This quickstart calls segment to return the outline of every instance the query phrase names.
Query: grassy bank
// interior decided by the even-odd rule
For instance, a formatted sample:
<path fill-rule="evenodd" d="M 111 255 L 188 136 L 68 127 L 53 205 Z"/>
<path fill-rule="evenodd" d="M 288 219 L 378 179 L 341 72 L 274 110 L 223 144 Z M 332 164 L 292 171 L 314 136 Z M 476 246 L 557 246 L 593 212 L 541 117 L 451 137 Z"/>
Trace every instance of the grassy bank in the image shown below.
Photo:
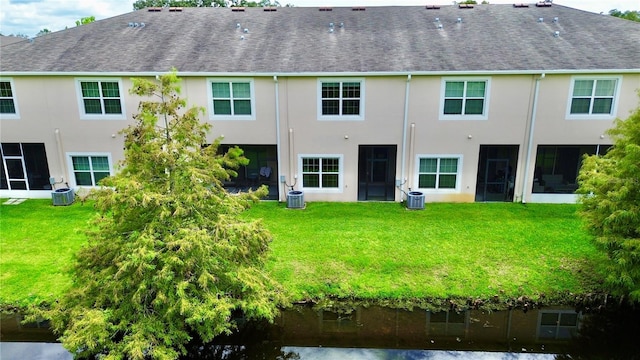
<path fill-rule="evenodd" d="M 598 270 L 603 259 L 580 226 L 575 205 L 508 204 L 427 204 L 425 210 L 409 211 L 395 203 L 309 203 L 305 210 L 293 210 L 275 202 L 255 204 L 244 216 L 248 218 L 261 218 L 274 237 L 268 269 L 297 300 L 315 300 L 327 297 L 340 297 L 366 299 L 397 299 L 467 297 L 484 298 L 496 295 L 507 297 L 549 295 L 565 292 L 584 293 L 594 290 L 599 281 Z M 62 207 L 52 207 L 50 200 L 29 200 L 19 205 L 2 205 L 0 209 L 2 217 L 0 247 L 0 303 L 21 305 L 54 300 L 71 284 L 67 272 L 75 252 L 86 242 L 82 231 L 93 213 L 92 206 L 78 204 Z"/>

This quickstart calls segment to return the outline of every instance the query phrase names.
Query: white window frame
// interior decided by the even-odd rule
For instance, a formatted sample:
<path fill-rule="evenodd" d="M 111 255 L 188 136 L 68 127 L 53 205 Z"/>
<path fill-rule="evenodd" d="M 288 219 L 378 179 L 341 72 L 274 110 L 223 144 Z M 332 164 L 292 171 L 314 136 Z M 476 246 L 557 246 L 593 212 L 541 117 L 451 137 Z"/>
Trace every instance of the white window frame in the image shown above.
<path fill-rule="evenodd" d="M 119 78 L 76 78 L 75 80 L 77 93 L 78 107 L 80 115 L 80 119 L 85 120 L 126 120 L 126 113 L 124 97 L 125 93 L 123 91 L 122 80 Z M 81 82 L 99 82 L 97 83 L 105 82 L 117 83 L 120 97 L 119 97 L 121 109 L 121 114 L 105 114 L 104 98 L 101 92 L 100 98 L 102 110 L 102 114 L 90 114 L 86 113 L 82 91 Z M 100 89 L 102 91 L 101 86 Z"/>
<path fill-rule="evenodd" d="M 256 120 L 256 104 L 254 80 L 253 78 L 239 78 L 225 77 L 223 78 L 208 78 L 207 81 L 208 104 L 209 120 Z M 214 112 L 212 83 L 249 83 L 250 89 L 251 115 L 227 115 L 229 114 L 216 115 Z M 233 113 L 233 101 L 234 101 L 232 88 L 230 90 L 231 109 Z"/>
<path fill-rule="evenodd" d="M 612 120 L 616 118 L 619 97 L 622 80 L 622 76 L 571 76 L 571 84 L 569 89 L 566 113 L 566 120 Z M 615 80 L 616 84 L 612 100 L 611 111 L 609 114 L 592 114 L 595 95 L 596 83 L 594 85 L 590 99 L 590 112 L 587 114 L 571 114 L 571 108 L 573 101 L 573 95 L 575 83 L 580 80 L 593 80 L 597 82 L 599 80 Z"/>
<path fill-rule="evenodd" d="M 344 185 L 344 158 L 343 154 L 298 154 L 298 181 L 301 189 L 306 192 L 313 193 L 342 193 Z M 314 187 L 304 187 L 303 176 L 303 158 L 317 158 L 321 159 L 332 158 L 337 158 L 339 162 L 338 179 L 338 188 L 330 187 L 332 188 Z M 320 178 L 322 175 L 322 164 L 321 163 L 319 172 Z"/>
<path fill-rule="evenodd" d="M 76 183 L 75 172 L 73 166 L 73 157 L 94 157 L 98 156 L 103 157 L 107 157 L 109 164 L 109 176 L 112 176 L 114 173 L 113 162 L 112 157 L 110 153 L 98 152 L 67 152 L 66 155 L 69 174 L 68 175 L 69 182 L 70 186 L 74 187 L 97 188 L 101 186 L 95 185 L 91 186 L 87 185 L 79 185 Z M 94 171 L 92 168 L 90 171 L 92 179 L 92 183 L 96 184 L 95 183 Z"/>
<path fill-rule="evenodd" d="M 13 78 L 0 78 L 0 82 L 8 82 L 11 88 L 12 96 L 10 97 L 13 101 L 15 113 L 0 113 L 0 119 L 5 120 L 13 120 L 20 119 L 20 115 L 18 105 Z M 2 99 L 9 99 L 9 97 L 2 97 Z"/>
<path fill-rule="evenodd" d="M 317 120 L 340 121 L 363 121 L 365 118 L 365 78 L 318 78 L 317 83 Z M 322 93 L 322 83 L 333 83 L 336 82 L 340 84 L 340 91 L 339 104 L 340 112 L 342 112 L 342 103 L 344 99 L 342 96 L 342 87 L 344 83 L 360 83 L 359 111 L 360 110 L 358 115 L 323 115 L 322 110 L 322 104 L 323 100 Z M 351 99 L 350 97 L 345 100 Z"/>
<path fill-rule="evenodd" d="M 441 90 L 439 114 L 439 120 L 488 120 L 489 109 L 491 88 L 491 77 L 444 77 L 441 81 Z M 460 114 L 444 114 L 446 96 L 445 98 L 446 82 L 464 82 L 465 85 L 463 95 L 463 113 L 464 111 L 465 100 L 467 100 L 466 93 L 467 82 L 485 82 L 485 89 L 483 107 L 483 113 L 470 115 Z"/>
<path fill-rule="evenodd" d="M 461 183 L 463 160 L 463 154 L 417 154 L 416 157 L 414 177 L 414 183 L 417 190 L 427 193 L 437 194 L 440 193 L 459 193 L 461 190 Z M 438 159 L 438 162 L 436 176 L 436 185 L 438 182 L 440 172 L 439 169 L 440 159 L 445 158 L 454 158 L 458 160 L 457 167 L 456 179 L 456 183 L 455 188 L 446 188 L 442 189 L 438 188 L 419 188 L 420 164 L 420 159 L 433 158 Z"/>

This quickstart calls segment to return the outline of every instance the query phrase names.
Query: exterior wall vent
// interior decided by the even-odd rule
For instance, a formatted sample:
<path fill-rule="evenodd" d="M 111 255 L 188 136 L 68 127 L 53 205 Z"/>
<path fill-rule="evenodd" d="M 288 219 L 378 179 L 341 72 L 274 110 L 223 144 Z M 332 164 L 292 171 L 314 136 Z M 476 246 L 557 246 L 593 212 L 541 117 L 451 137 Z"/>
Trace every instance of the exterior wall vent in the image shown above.
<path fill-rule="evenodd" d="M 233 12 L 244 12 L 245 10 L 245 8 L 243 7 L 232 7 L 231 10 Z"/>
<path fill-rule="evenodd" d="M 319 10 L 319 11 L 323 12 L 321 11 L 330 11 L 334 10 L 330 7 L 320 7 Z"/>
<path fill-rule="evenodd" d="M 528 8 L 529 6 L 529 4 L 521 3 L 515 3 L 514 2 L 513 7 L 518 8 Z"/>
<path fill-rule="evenodd" d="M 273 12 L 277 11 L 277 8 L 275 7 L 267 7 L 263 8 L 263 11 L 268 12 Z"/>
<path fill-rule="evenodd" d="M 170 7 L 169 10 L 169 12 L 182 12 L 183 10 L 183 8 L 181 7 Z"/>
<path fill-rule="evenodd" d="M 163 7 L 151 7 L 147 8 L 148 12 L 161 12 L 162 8 Z"/>
<path fill-rule="evenodd" d="M 364 11 L 367 9 L 364 7 L 354 7 L 353 6 L 352 11 Z"/>
<path fill-rule="evenodd" d="M 553 3 L 549 2 L 543 1 L 545 2 L 540 2 L 536 3 L 536 7 L 551 7 Z"/>
<path fill-rule="evenodd" d="M 426 5 L 425 9 L 426 8 L 428 10 L 435 10 L 440 9 L 440 6 L 436 5 Z"/>
<path fill-rule="evenodd" d="M 474 8 L 474 5 L 472 4 L 460 3 L 462 4 L 458 4 L 459 8 L 462 9 L 470 9 Z"/>

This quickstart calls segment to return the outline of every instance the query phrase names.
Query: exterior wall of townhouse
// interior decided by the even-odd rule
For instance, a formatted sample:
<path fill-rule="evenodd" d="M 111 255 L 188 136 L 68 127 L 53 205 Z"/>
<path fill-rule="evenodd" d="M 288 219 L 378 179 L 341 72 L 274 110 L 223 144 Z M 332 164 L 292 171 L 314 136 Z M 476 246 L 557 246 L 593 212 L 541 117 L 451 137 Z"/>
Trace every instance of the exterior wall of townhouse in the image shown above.
<path fill-rule="evenodd" d="M 340 187 L 336 189 L 304 189 L 306 201 L 355 201 L 359 200 L 360 153 L 363 146 L 395 146 L 395 176 L 406 192 L 410 189 L 424 191 L 428 201 L 472 201 L 476 200 L 481 149 L 488 146 L 510 146 L 516 148 L 515 171 L 515 199 L 538 202 L 575 202 L 574 194 L 531 194 L 535 174 L 536 150 L 539 145 L 611 145 L 611 140 L 604 133 L 615 117 L 625 118 L 638 104 L 637 91 L 640 87 L 640 74 L 579 76 L 550 74 L 539 80 L 539 75 L 443 76 L 373 76 L 334 78 L 339 81 L 363 81 L 362 118 L 325 120 L 319 114 L 319 82 L 333 78 L 315 77 L 242 77 L 253 82 L 255 118 L 250 120 L 220 120 L 211 118 L 209 80 L 214 77 L 183 77 L 182 95 L 187 98 L 189 106 L 196 105 L 206 108 L 202 119 L 213 123 L 211 138 L 224 134 L 223 143 L 245 145 L 276 145 L 279 139 L 280 151 L 279 173 L 290 185 L 297 178 L 297 188 L 301 188 L 301 156 L 340 156 L 341 168 Z M 112 77 L 120 81 L 125 115 L 120 119 L 84 119 L 80 110 L 77 79 L 86 77 L 60 76 L 12 76 L 14 97 L 19 107 L 19 119 L 1 120 L 1 143 L 44 143 L 50 175 L 58 181 L 62 178 L 74 186 L 69 154 L 109 154 L 112 171 L 123 156 L 121 129 L 128 125 L 137 110 L 137 98 L 127 94 L 131 84 L 129 77 Z M 572 118 L 568 113 L 573 82 L 577 77 L 594 78 L 615 78 L 620 81 L 616 93 L 615 116 L 599 118 Z M 488 80 L 485 119 L 442 119 L 443 85 L 446 79 L 463 81 Z M 455 156 L 460 160 L 455 189 L 436 190 L 419 188 L 420 157 Z M 539 86 L 530 162 L 526 158 L 529 148 L 529 132 L 536 82 Z M 1 196 L 49 197 L 51 191 L 9 192 L 1 190 Z M 286 189 L 280 185 L 280 200 L 285 200 Z M 398 201 L 404 196 L 395 188 L 394 200 Z M 406 137 L 403 133 L 406 117 Z"/>

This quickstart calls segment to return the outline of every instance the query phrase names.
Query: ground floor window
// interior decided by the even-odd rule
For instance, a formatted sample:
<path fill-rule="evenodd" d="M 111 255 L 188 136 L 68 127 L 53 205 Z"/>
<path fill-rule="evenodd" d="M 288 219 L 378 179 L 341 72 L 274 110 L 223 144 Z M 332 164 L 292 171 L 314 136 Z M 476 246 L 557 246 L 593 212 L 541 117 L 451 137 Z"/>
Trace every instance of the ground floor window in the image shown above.
<path fill-rule="evenodd" d="M 573 194 L 578 187 L 577 178 L 584 155 L 604 155 L 609 149 L 611 145 L 539 145 L 537 151 L 535 172 L 532 193 L 558 193 Z"/>
<path fill-rule="evenodd" d="M 418 158 L 418 187 L 421 189 L 457 189 L 460 176 L 460 156 L 431 156 L 425 155 Z"/>
<path fill-rule="evenodd" d="M 2 143 L 0 148 L 2 155 L 1 170 L 0 189 L 7 190 L 51 190 L 49 178 L 50 176 L 44 143 Z"/>
<path fill-rule="evenodd" d="M 579 314 L 574 311 L 545 311 L 540 313 L 538 325 L 538 339 L 549 339 L 558 340 L 569 339 L 577 335 L 580 317 Z"/>
<path fill-rule="evenodd" d="M 428 335 L 447 336 L 464 336 L 467 324 L 467 312 L 444 311 L 436 312 L 432 312 L 428 311 Z"/>
<path fill-rule="evenodd" d="M 111 162 L 109 156 L 105 154 L 85 155 L 77 154 L 79 155 L 71 155 L 70 158 L 76 186 L 97 186 L 101 180 L 111 175 Z"/>
<path fill-rule="evenodd" d="M 304 155 L 300 157 L 300 167 L 302 171 L 302 187 L 305 189 L 340 189 L 342 173 L 342 157 L 339 155 L 330 155 L 316 156 Z"/>

